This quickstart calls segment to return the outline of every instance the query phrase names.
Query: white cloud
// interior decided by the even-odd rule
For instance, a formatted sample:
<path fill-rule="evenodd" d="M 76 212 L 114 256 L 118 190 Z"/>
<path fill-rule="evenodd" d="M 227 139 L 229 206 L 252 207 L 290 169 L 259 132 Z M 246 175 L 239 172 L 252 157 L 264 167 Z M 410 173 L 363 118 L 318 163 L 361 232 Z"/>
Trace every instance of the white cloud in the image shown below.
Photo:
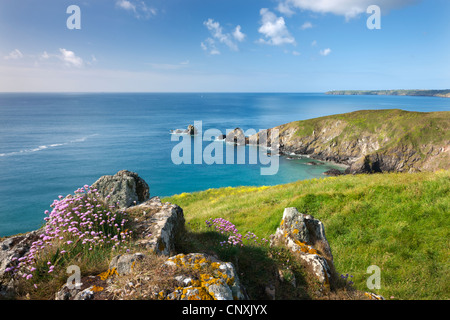
<path fill-rule="evenodd" d="M 288 9 L 285 10 L 292 10 L 294 7 L 302 10 L 308 10 L 320 13 L 330 13 L 345 16 L 347 20 L 355 17 L 362 13 L 366 12 L 367 7 L 374 4 L 378 5 L 381 9 L 383 13 L 390 11 L 392 9 L 400 8 L 417 2 L 419 0 L 377 0 L 375 4 L 373 0 L 285 0 L 279 4 Z"/>
<path fill-rule="evenodd" d="M 83 60 L 79 57 L 77 57 L 73 51 L 70 51 L 63 48 L 62 49 L 60 48 L 59 50 L 61 54 L 59 57 L 65 64 L 66 66 L 73 67 L 81 68 L 83 65 Z"/>
<path fill-rule="evenodd" d="M 296 51 L 292 51 L 292 54 L 295 56 L 299 56 L 302 54 L 300 52 Z"/>
<path fill-rule="evenodd" d="M 216 46 L 216 40 L 224 44 L 234 51 L 238 51 L 239 50 L 237 45 L 233 39 L 241 42 L 245 39 L 246 35 L 241 32 L 241 25 L 237 25 L 232 34 L 228 33 L 224 33 L 223 29 L 219 22 L 217 22 L 210 18 L 203 23 L 210 32 L 213 38 L 208 37 L 205 41 L 201 43 L 201 47 L 206 51 L 213 55 L 220 54 L 220 52 Z"/>
<path fill-rule="evenodd" d="M 285 15 L 289 17 L 291 16 L 296 12 L 294 11 L 293 11 L 287 3 L 280 2 L 277 7 L 276 10 Z"/>
<path fill-rule="evenodd" d="M 313 26 L 311 22 L 305 22 L 300 28 L 301 30 L 305 30 L 308 29 L 313 28 Z"/>
<path fill-rule="evenodd" d="M 42 55 L 41 53 L 41 59 L 49 59 L 50 57 L 50 56 L 45 50 Z"/>
<path fill-rule="evenodd" d="M 231 37 L 229 33 L 224 34 L 219 22 L 216 22 L 212 19 L 208 19 L 208 20 L 204 22 L 204 24 L 208 29 L 211 32 L 212 36 L 220 42 L 225 44 L 231 49 L 237 51 L 238 49 L 237 45 L 233 42 Z"/>
<path fill-rule="evenodd" d="M 15 60 L 23 58 L 23 55 L 20 50 L 16 49 L 15 49 L 6 56 L 4 56 L 4 59 L 8 60 L 13 59 L 11 60 Z"/>
<path fill-rule="evenodd" d="M 295 44 L 295 39 L 289 32 L 286 26 L 285 21 L 283 17 L 278 17 L 273 13 L 266 8 L 261 8 L 260 13 L 261 17 L 262 15 L 261 26 L 258 30 L 266 39 L 260 38 L 258 42 L 272 45 Z"/>
<path fill-rule="evenodd" d="M 212 38 L 208 38 L 203 42 L 201 42 L 201 48 L 206 51 L 207 51 L 212 55 L 219 55 L 220 53 L 215 44 L 215 42 Z"/>
<path fill-rule="evenodd" d="M 136 18 L 141 19 L 139 18 L 148 19 L 157 14 L 157 10 L 155 8 L 147 6 L 145 2 L 143 1 L 139 1 L 131 0 L 133 1 L 125 0 L 117 0 L 116 2 L 116 6 L 127 11 L 133 12 Z"/>
<path fill-rule="evenodd" d="M 235 29 L 233 33 L 233 36 L 237 41 L 241 42 L 245 39 L 246 35 L 245 34 L 241 32 L 241 27 L 239 24 Z"/>
<path fill-rule="evenodd" d="M 331 49 L 329 48 L 327 48 L 319 51 L 320 55 L 324 56 L 328 56 L 331 52 Z"/>
<path fill-rule="evenodd" d="M 117 3 L 115 4 L 123 9 L 132 11 L 136 11 L 136 6 L 129 1 L 125 0 L 120 0 L 116 2 Z"/>
<path fill-rule="evenodd" d="M 315 40 L 313 40 L 311 44 L 312 48 L 313 47 L 317 46 L 317 41 Z"/>

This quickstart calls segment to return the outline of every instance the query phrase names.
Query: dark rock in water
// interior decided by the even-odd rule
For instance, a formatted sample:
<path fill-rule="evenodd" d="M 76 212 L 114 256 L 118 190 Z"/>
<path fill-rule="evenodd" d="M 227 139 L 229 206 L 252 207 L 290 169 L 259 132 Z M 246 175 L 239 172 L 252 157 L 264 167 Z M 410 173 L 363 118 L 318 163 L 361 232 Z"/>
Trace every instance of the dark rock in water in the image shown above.
<path fill-rule="evenodd" d="M 240 128 L 235 128 L 235 129 L 229 132 L 226 136 L 226 142 L 233 143 L 236 145 L 245 145 L 246 141 L 246 136 L 245 138 L 244 131 Z"/>
<path fill-rule="evenodd" d="M 187 134 L 193 135 L 197 134 L 197 128 L 196 130 L 195 126 L 191 125 L 189 125 L 187 129 Z"/>
<path fill-rule="evenodd" d="M 324 172 L 323 174 L 329 176 L 336 176 L 343 175 L 344 173 L 337 169 L 331 169 L 329 170 Z"/>
<path fill-rule="evenodd" d="M 137 203 L 141 203 L 147 201 L 150 195 L 148 184 L 143 179 L 139 177 L 137 173 L 131 172 L 127 170 L 123 170 L 112 176 L 110 175 L 103 176 L 96 181 L 92 186 L 95 189 L 97 189 L 103 201 L 111 205 L 116 205 L 120 208 L 127 208 Z"/>
<path fill-rule="evenodd" d="M 182 134 L 195 135 L 199 132 L 198 131 L 196 127 L 192 125 L 188 125 L 187 129 L 183 130 L 183 129 L 170 130 L 171 133 L 174 134 Z"/>
<path fill-rule="evenodd" d="M 311 161 L 306 163 L 308 165 L 316 166 L 321 165 L 323 164 L 319 162 L 318 162 Z"/>

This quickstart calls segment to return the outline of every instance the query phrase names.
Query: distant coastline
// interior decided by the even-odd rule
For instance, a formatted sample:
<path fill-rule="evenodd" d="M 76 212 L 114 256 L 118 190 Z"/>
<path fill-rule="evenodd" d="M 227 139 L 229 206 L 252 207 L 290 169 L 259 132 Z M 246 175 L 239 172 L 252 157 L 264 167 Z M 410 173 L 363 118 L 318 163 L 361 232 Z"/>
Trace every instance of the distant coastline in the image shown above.
<path fill-rule="evenodd" d="M 422 96 L 435 97 L 450 98 L 450 88 L 445 90 L 335 90 L 326 92 L 325 94 L 334 95 L 389 95 L 410 96 Z"/>

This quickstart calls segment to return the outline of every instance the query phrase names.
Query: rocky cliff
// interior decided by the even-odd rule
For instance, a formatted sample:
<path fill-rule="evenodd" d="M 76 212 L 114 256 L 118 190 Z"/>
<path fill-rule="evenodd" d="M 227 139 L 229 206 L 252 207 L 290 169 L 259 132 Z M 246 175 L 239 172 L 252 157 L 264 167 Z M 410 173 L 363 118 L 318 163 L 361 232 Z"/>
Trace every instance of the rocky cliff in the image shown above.
<path fill-rule="evenodd" d="M 395 109 L 388 110 L 365 110 L 288 123 L 271 129 L 267 129 L 268 145 L 275 147 L 271 142 L 271 131 L 276 128 L 279 132 L 279 153 L 284 154 L 291 154 L 308 155 L 312 158 L 344 164 L 349 166 L 346 173 L 400 172 L 433 171 L 439 169 L 450 169 L 450 112 L 411 112 Z M 250 137 L 250 141 L 264 142 L 259 138 L 264 136 L 260 132 Z"/>

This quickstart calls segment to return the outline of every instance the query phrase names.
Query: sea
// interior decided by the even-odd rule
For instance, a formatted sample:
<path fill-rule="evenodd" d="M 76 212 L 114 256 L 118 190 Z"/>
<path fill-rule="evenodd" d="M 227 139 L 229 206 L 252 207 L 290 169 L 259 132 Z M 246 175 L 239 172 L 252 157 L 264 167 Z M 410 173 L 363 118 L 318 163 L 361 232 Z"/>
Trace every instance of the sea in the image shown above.
<path fill-rule="evenodd" d="M 450 99 L 430 97 L 388 96 L 339 96 L 320 93 L 0 93 L 0 237 L 31 231 L 43 226 L 44 213 L 58 196 L 70 194 L 81 186 L 90 185 L 103 175 L 112 175 L 121 170 L 137 172 L 150 186 L 150 196 L 164 197 L 185 192 L 192 192 L 221 187 L 276 185 L 300 180 L 327 177 L 322 174 L 332 168 L 343 168 L 335 164 L 307 165 L 311 160 L 306 157 L 279 156 L 276 174 L 261 174 L 263 167 L 269 167 L 262 161 L 264 154 L 267 161 L 267 150 L 258 149 L 258 163 L 250 162 L 250 147 L 246 147 L 244 162 L 238 161 L 236 149 L 232 160 L 209 164 L 198 158 L 194 162 L 194 150 L 211 150 L 212 144 L 222 143 L 225 158 L 227 148 L 226 143 L 205 139 L 202 135 L 193 137 L 171 134 L 171 130 L 186 129 L 189 124 L 201 123 L 202 132 L 214 129 L 223 133 L 238 127 L 247 132 L 258 131 L 293 121 L 368 109 L 399 109 L 424 112 L 437 111 L 450 111 Z M 184 139 L 190 139 L 191 147 L 178 152 Z M 174 161 L 174 155 L 183 156 L 192 160 L 181 163 Z"/>

